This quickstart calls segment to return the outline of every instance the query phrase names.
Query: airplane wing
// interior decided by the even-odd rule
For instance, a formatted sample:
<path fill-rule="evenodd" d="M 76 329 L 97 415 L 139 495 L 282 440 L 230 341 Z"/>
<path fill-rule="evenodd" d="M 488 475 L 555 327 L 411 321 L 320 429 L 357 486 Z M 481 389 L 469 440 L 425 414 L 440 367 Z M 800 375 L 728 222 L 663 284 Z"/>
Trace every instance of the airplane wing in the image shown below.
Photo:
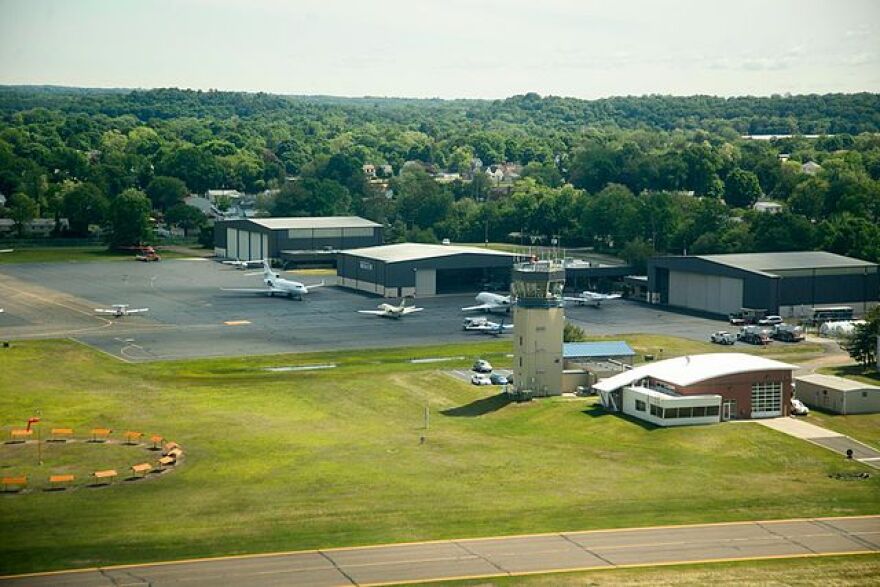
<path fill-rule="evenodd" d="M 608 295 L 603 295 L 602 299 L 606 300 L 617 299 L 621 298 L 623 296 L 620 294 L 606 294 Z"/>
<path fill-rule="evenodd" d="M 127 314 L 141 313 L 149 311 L 149 308 L 139 308 L 137 309 L 131 309 L 127 310 Z"/>
<path fill-rule="evenodd" d="M 386 314 L 386 312 L 382 310 L 359 310 L 356 312 L 360 313 L 365 314 L 382 316 Z"/>
<path fill-rule="evenodd" d="M 266 288 L 221 288 L 220 287 L 221 291 L 243 293 L 261 293 L 266 294 L 270 292 L 281 292 L 281 290 L 278 290 Z"/>
<path fill-rule="evenodd" d="M 570 296 L 564 296 L 563 299 L 565 301 L 577 302 L 581 302 L 590 301 L 590 299 L 585 297 L 579 297 L 581 296 L 576 297 Z"/>
<path fill-rule="evenodd" d="M 97 308 L 93 310 L 97 313 L 111 314 L 115 314 L 117 310 L 109 309 Z"/>
<path fill-rule="evenodd" d="M 461 308 L 461 311 L 467 312 L 470 311 L 489 310 L 502 308 L 506 308 L 508 306 L 504 306 L 496 304 L 491 304 L 485 303 L 487 304 L 482 304 L 474 306 L 466 307 Z"/>
<path fill-rule="evenodd" d="M 402 313 L 405 315 L 411 313 L 422 311 L 424 310 L 424 308 L 418 307 L 405 307 Z"/>
<path fill-rule="evenodd" d="M 321 283 L 304 286 L 307 291 L 312 291 L 310 290 L 317 288 L 322 287 L 326 284 L 325 283 L 324 281 L 319 282 Z"/>

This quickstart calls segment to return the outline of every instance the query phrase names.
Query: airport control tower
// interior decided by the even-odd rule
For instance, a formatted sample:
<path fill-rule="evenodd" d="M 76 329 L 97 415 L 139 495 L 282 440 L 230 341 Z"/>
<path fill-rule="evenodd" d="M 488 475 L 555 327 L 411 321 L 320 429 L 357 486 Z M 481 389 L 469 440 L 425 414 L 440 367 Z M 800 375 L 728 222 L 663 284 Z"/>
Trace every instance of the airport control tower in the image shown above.
<path fill-rule="evenodd" d="M 511 288 L 516 300 L 514 308 L 514 393 L 537 397 L 561 394 L 563 365 L 563 332 L 565 324 L 562 293 L 565 279 L 565 270 L 561 264 L 550 261 L 539 261 L 514 265 Z"/>

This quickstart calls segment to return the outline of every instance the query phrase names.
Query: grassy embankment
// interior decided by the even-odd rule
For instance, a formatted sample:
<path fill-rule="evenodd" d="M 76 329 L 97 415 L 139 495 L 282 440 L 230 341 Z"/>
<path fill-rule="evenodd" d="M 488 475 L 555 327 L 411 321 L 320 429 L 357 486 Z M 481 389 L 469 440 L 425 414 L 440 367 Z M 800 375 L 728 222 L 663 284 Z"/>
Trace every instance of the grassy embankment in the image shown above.
<path fill-rule="evenodd" d="M 797 585 L 803 587 L 825 587 L 831 585 L 863 586 L 876 585 L 880 579 L 880 554 L 786 559 L 619 569 L 460 581 L 431 583 L 439 587 L 493 586 L 504 587 L 555 587 L 592 586 L 665 587 L 689 585 L 735 585 L 740 586 Z"/>
<path fill-rule="evenodd" d="M 33 247 L 14 249 L 13 252 L 0 254 L 0 265 L 7 264 L 66 262 L 83 262 L 106 261 L 133 260 L 135 253 L 112 251 L 103 246 L 84 246 L 80 247 Z M 164 250 L 160 248 L 158 252 L 163 259 L 179 258 L 189 256 L 174 251 Z"/>
<path fill-rule="evenodd" d="M 484 355 L 502 366 L 510 341 L 420 348 L 126 364 L 69 341 L 21 342 L 0 351 L 0 420 L 4 426 L 19 426 L 39 409 L 45 429 L 66 425 L 83 432 L 96 425 L 160 433 L 183 444 L 187 457 L 178 470 L 152 481 L 50 494 L 38 489 L 48 475 L 62 469 L 82 476 L 109 465 L 121 468 L 142 460 L 139 453 L 128 464 L 89 450 L 62 462 L 48 452 L 43 467 L 33 465 L 32 446 L 0 445 L 0 474 L 32 473 L 34 488 L 26 494 L 0 496 L 0 519 L 15 532 L 0 543 L 0 570 L 16 572 L 229 554 L 457 537 L 717 521 L 874 513 L 880 512 L 880 478 L 845 482 L 828 478 L 832 472 L 863 470 L 863 465 L 844 461 L 828 451 L 755 425 L 739 424 L 661 430 L 605 412 L 593 400 L 552 399 L 517 405 L 439 372 L 453 366 L 466 368 L 473 356 Z M 701 349 L 702 343 L 631 337 L 636 348 Z M 265 367 L 336 363 L 338 368 L 323 371 L 267 372 Z M 467 359 L 450 363 L 410 364 L 407 358 L 463 355 Z M 432 409 L 427 442 L 420 444 L 425 405 Z"/>

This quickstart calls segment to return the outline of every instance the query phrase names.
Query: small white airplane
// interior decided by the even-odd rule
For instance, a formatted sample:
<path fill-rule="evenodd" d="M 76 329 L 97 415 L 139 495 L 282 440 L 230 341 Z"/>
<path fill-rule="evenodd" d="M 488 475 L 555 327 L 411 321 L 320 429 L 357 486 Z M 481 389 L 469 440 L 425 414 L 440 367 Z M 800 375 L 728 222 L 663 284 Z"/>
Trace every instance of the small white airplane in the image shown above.
<path fill-rule="evenodd" d="M 263 269 L 262 274 L 266 288 L 221 288 L 222 291 L 244 293 L 257 293 L 266 294 L 271 297 L 275 295 L 285 295 L 291 298 L 302 299 L 302 296 L 309 293 L 311 290 L 325 285 L 323 281 L 317 284 L 305 285 L 303 283 L 282 278 L 277 273 L 273 272 L 267 260 L 262 260 Z M 260 274 L 259 272 L 248 274 L 251 275 Z"/>
<path fill-rule="evenodd" d="M 358 313 L 374 315 L 381 317 L 388 318 L 398 319 L 406 315 L 424 310 L 423 308 L 412 306 L 408 307 L 405 305 L 406 300 L 402 298 L 399 306 L 395 306 L 391 304 L 383 303 L 378 305 L 376 310 L 358 310 Z"/>
<path fill-rule="evenodd" d="M 1 251 L 0 249 L 0 254 L 5 253 L 10 253 L 14 252 L 14 249 L 2 249 Z"/>
<path fill-rule="evenodd" d="M 596 292 L 584 291 L 576 296 L 564 296 L 564 301 L 575 302 L 578 306 L 591 305 L 599 309 L 601 302 L 622 298 L 621 294 L 604 294 Z"/>
<path fill-rule="evenodd" d="M 512 304 L 511 295 L 502 295 L 489 292 L 482 292 L 476 295 L 475 300 L 480 303 L 478 305 L 461 308 L 463 312 L 474 311 L 486 311 L 484 312 L 501 311 L 510 312 Z"/>
<path fill-rule="evenodd" d="M 222 264 L 227 265 L 233 266 L 237 269 L 244 270 L 253 267 L 258 267 L 262 265 L 263 261 L 261 260 L 247 260 L 236 259 L 232 260 L 225 260 L 221 261 Z"/>
<path fill-rule="evenodd" d="M 465 321 L 463 329 L 466 331 L 477 332 L 484 334 L 498 336 L 511 332 L 515 325 L 510 324 L 505 324 L 503 320 L 499 323 L 490 321 L 483 317 L 467 317 Z"/>
<path fill-rule="evenodd" d="M 122 317 L 134 314 L 148 312 L 150 308 L 132 308 L 127 304 L 113 304 L 111 308 L 96 308 L 94 312 L 101 314 L 111 314 L 115 317 Z"/>

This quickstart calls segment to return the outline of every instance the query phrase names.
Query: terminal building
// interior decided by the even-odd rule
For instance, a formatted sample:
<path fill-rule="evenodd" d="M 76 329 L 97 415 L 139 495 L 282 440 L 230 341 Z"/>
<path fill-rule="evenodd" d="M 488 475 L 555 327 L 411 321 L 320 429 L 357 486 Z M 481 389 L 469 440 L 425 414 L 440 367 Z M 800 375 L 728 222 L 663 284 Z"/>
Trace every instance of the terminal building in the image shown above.
<path fill-rule="evenodd" d="M 244 260 L 296 258 L 299 254 L 320 252 L 329 257 L 328 262 L 335 263 L 335 251 L 380 245 L 383 241 L 383 225 L 359 217 L 347 216 L 343 217 L 291 217 L 236 219 L 216 222 L 214 226 L 215 254 L 220 257 Z"/>
<path fill-rule="evenodd" d="M 725 420 L 765 418 L 790 415 L 793 365 L 742 353 L 713 353 L 687 356 L 647 363 L 600 381 L 591 387 L 599 394 L 603 407 L 661 426 L 671 426 L 714 423 Z"/>
<path fill-rule="evenodd" d="M 483 289 L 508 290 L 510 284 L 511 268 L 521 257 L 515 254 L 483 248 L 458 246 L 411 243 L 394 244 L 340 251 L 337 261 L 337 285 L 387 297 L 399 297 L 410 296 L 421 297 L 452 293 L 475 292 Z"/>
<path fill-rule="evenodd" d="M 820 251 L 788 252 L 658 257 L 648 260 L 648 301 L 689 310 L 725 315 L 747 308 L 761 309 L 786 317 L 807 317 L 816 306 L 851 306 L 856 314 L 862 314 L 877 305 L 880 292 L 880 277 L 877 264 L 857 259 Z"/>

